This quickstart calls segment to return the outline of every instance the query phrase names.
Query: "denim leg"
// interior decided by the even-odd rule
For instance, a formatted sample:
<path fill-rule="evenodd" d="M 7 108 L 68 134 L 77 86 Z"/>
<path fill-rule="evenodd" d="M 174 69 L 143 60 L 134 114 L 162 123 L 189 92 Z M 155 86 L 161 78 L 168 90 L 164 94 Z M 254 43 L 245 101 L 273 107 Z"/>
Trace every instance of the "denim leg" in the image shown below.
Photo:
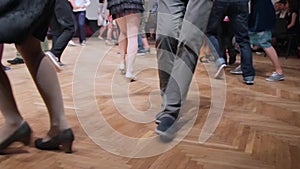
<path fill-rule="evenodd" d="M 72 38 L 75 31 L 75 25 L 74 18 L 71 6 L 67 0 L 61 0 L 56 2 L 54 11 L 54 15 L 50 25 L 52 33 L 53 33 L 53 41 L 51 51 L 60 61 L 61 56 L 69 41 Z"/>
<path fill-rule="evenodd" d="M 234 4 L 230 6 L 229 11 L 229 17 L 232 22 L 235 36 L 236 38 L 236 42 L 239 44 L 241 52 L 241 67 L 243 74 L 244 77 L 251 76 L 255 76 L 255 71 L 253 65 L 253 61 L 251 48 L 249 39 L 248 30 L 248 10 L 249 10 L 248 6 L 248 2 L 235 2 Z"/>
<path fill-rule="evenodd" d="M 229 5 L 227 2 L 223 2 L 215 1 L 214 3 L 210 14 L 206 33 L 211 44 L 214 49 L 210 49 L 213 53 L 213 55 L 216 59 L 216 65 L 218 66 L 225 63 L 225 61 L 223 57 L 223 52 L 221 49 L 219 39 L 219 30 L 223 21 L 224 18 Z"/>
<path fill-rule="evenodd" d="M 76 18 L 78 31 L 79 41 L 81 43 L 86 40 L 85 22 L 85 19 L 86 11 L 78 11 L 80 12 L 75 12 L 75 16 Z"/>
<path fill-rule="evenodd" d="M 144 49 L 142 39 L 142 34 L 139 34 L 138 37 L 138 50 L 143 50 Z"/>
<path fill-rule="evenodd" d="M 197 63 L 201 45 L 205 36 L 204 31 L 205 33 L 210 12 L 212 5 L 212 1 L 202 0 L 189 0 L 182 27 L 180 33 L 178 49 L 176 54 L 177 56 L 174 61 L 174 65 L 171 74 L 164 96 L 166 100 L 166 103 L 163 110 L 163 114 L 170 115 L 177 118 L 181 107 L 185 100 L 188 92 L 189 88 Z"/>

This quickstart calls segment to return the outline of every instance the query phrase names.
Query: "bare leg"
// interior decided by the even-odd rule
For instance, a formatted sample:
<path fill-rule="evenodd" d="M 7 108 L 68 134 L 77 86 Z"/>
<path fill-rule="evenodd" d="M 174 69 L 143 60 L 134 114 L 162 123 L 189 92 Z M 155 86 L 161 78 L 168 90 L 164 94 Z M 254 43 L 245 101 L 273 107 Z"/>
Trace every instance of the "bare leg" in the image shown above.
<path fill-rule="evenodd" d="M 133 14 L 125 16 L 126 17 L 127 35 L 128 40 L 127 51 L 127 55 L 126 64 L 127 68 L 126 72 L 130 74 L 132 74 L 134 69 L 134 63 L 136 58 L 138 47 L 138 34 L 140 19 L 140 14 Z"/>
<path fill-rule="evenodd" d="M 102 26 L 99 31 L 99 35 L 98 38 L 103 38 L 103 34 L 107 28 L 107 26 Z"/>
<path fill-rule="evenodd" d="M 127 34 L 126 21 L 125 17 L 121 17 L 123 18 L 118 18 L 117 21 L 119 25 L 120 29 L 119 42 L 119 46 L 120 52 L 121 58 L 122 56 L 121 64 L 125 64 L 127 49 Z"/>
<path fill-rule="evenodd" d="M 271 60 L 274 66 L 277 73 L 281 74 L 283 73 L 277 53 L 273 46 L 266 48 L 264 48 L 264 50 Z"/>
<path fill-rule="evenodd" d="M 150 48 L 147 38 L 146 39 L 145 35 L 143 35 L 142 40 L 142 41 L 144 48 Z"/>
<path fill-rule="evenodd" d="M 107 38 L 105 39 L 109 40 L 112 40 L 112 25 L 110 22 L 107 29 Z"/>
<path fill-rule="evenodd" d="M 14 133 L 13 132 L 22 124 L 23 119 L 20 114 L 13 96 L 12 89 L 8 78 L 6 74 L 2 68 L 0 68 L 0 109 L 4 118 L 5 119 L 4 124 L 0 131 L 0 143 L 1 143 Z M 3 44 L 0 44 L 0 62 L 2 58 L 3 48 Z"/>
<path fill-rule="evenodd" d="M 50 118 L 50 129 L 48 133 L 48 137 L 52 137 L 56 135 L 60 132 L 68 128 L 69 128 L 65 117 L 62 97 L 58 79 L 54 68 L 49 59 L 45 55 L 41 49 L 40 41 L 30 35 L 22 44 L 16 45 L 18 50 L 22 55 L 32 77 L 46 105 L 49 112 Z"/>

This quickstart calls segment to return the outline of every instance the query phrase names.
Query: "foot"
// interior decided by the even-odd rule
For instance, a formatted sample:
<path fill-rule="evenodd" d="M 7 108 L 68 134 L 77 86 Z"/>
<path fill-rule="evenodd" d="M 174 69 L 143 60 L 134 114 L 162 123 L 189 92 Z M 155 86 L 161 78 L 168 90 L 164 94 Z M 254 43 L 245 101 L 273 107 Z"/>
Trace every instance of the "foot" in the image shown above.
<path fill-rule="evenodd" d="M 11 68 L 7 66 L 2 65 L 2 69 L 5 71 L 7 71 L 11 70 Z"/>
<path fill-rule="evenodd" d="M 64 68 L 65 64 L 60 61 L 58 61 L 59 66 L 62 68 Z"/>
<path fill-rule="evenodd" d="M 235 68 L 235 69 L 230 71 L 231 74 L 238 75 L 242 75 L 243 73 L 241 69 L 241 65 L 239 65 L 239 66 Z"/>
<path fill-rule="evenodd" d="M 114 41 L 112 40 L 105 40 L 106 45 L 111 46 L 112 46 L 116 45 Z"/>
<path fill-rule="evenodd" d="M 285 79 L 285 75 L 284 74 L 280 74 L 276 72 L 273 72 L 271 76 L 265 79 L 268 81 L 281 81 Z"/>
<path fill-rule="evenodd" d="M 136 81 L 137 80 L 135 76 L 136 75 L 131 74 L 133 73 L 127 72 L 126 72 L 125 76 L 129 81 L 130 82 Z"/>
<path fill-rule="evenodd" d="M 124 74 L 126 73 L 125 70 L 125 65 L 126 64 L 122 63 L 119 65 L 119 69 L 123 75 Z"/>
<path fill-rule="evenodd" d="M 51 62 L 59 73 L 61 70 L 63 70 L 63 66 L 61 66 L 61 64 L 58 60 L 58 58 L 52 53 L 53 52 L 47 51 L 45 53 L 48 58 L 49 58 Z"/>
<path fill-rule="evenodd" d="M 85 40 L 81 42 L 80 45 L 82 46 L 86 46 L 86 41 Z"/>
<path fill-rule="evenodd" d="M 149 48 L 144 48 L 144 52 L 146 53 L 150 53 L 151 51 L 151 49 Z"/>
<path fill-rule="evenodd" d="M 27 123 L 28 122 L 23 121 L 22 123 L 15 128 L 8 127 L 4 127 L 4 129 L 0 132 L 3 133 L 9 134 L 9 137 L 8 137 L 3 140 L 1 140 L 0 145 L 0 151 L 4 150 L 5 149 L 13 143 L 16 142 L 21 142 L 25 145 L 29 145 L 31 137 L 31 133 L 32 133 L 31 129 Z M 1 133 L 1 138 L 3 138 L 2 135 Z"/>
<path fill-rule="evenodd" d="M 243 78 L 245 84 L 249 85 L 253 85 L 254 83 L 254 76 L 247 76 Z"/>
<path fill-rule="evenodd" d="M 66 153 L 72 153 L 72 146 L 74 139 L 74 135 L 72 129 L 69 128 L 62 131 L 56 135 L 51 137 L 45 138 L 39 138 L 35 140 L 35 147 L 41 150 L 62 150 Z"/>
<path fill-rule="evenodd" d="M 176 133 L 176 126 L 173 126 L 176 120 L 173 116 L 169 115 L 165 115 L 160 118 L 159 119 L 159 123 L 156 129 L 155 130 L 156 133 L 161 136 L 162 139 L 167 140 L 171 140 L 175 137 Z"/>
<path fill-rule="evenodd" d="M 7 62 L 13 65 L 14 64 L 23 64 L 24 62 L 25 61 L 21 58 L 15 57 L 17 58 L 15 58 L 11 60 L 7 60 Z"/>
<path fill-rule="evenodd" d="M 142 56 L 148 53 L 150 53 L 150 48 L 142 48 L 144 49 L 139 49 L 137 52 L 137 54 L 138 56 Z"/>
<path fill-rule="evenodd" d="M 77 44 L 72 40 L 71 39 L 68 43 L 68 46 L 77 46 Z"/>
<path fill-rule="evenodd" d="M 161 122 L 160 119 L 160 118 L 163 114 L 163 112 L 159 112 L 155 117 L 155 123 L 158 124 Z"/>
<path fill-rule="evenodd" d="M 226 64 L 220 64 L 222 65 L 218 66 L 217 72 L 215 73 L 214 78 L 217 79 L 221 78 L 222 74 L 222 72 L 221 74 L 222 70 L 226 67 Z"/>

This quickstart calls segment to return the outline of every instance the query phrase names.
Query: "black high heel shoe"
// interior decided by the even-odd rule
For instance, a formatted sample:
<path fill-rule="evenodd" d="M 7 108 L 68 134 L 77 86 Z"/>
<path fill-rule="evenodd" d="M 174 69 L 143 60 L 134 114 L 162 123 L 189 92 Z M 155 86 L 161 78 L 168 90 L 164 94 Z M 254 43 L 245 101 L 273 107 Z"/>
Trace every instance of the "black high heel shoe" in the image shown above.
<path fill-rule="evenodd" d="M 66 153 L 72 153 L 72 144 L 74 140 L 74 135 L 71 129 L 70 128 L 63 131 L 57 135 L 53 137 L 49 140 L 44 142 L 42 138 L 36 139 L 35 142 L 35 147 L 41 150 L 62 150 Z"/>
<path fill-rule="evenodd" d="M 31 137 L 32 130 L 31 129 L 27 123 L 27 122 L 24 121 L 16 131 L 9 137 L 0 144 L 0 151 L 4 150 L 6 148 L 14 142 L 21 142 L 25 145 L 29 145 Z"/>

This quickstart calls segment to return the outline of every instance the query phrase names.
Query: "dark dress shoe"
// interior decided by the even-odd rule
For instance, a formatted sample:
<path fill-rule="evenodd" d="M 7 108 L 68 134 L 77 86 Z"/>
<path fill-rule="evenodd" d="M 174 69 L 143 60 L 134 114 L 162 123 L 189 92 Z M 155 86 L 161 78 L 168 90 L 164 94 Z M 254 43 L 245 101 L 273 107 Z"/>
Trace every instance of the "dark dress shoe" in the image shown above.
<path fill-rule="evenodd" d="M 35 147 L 41 150 L 62 150 L 66 153 L 72 153 L 72 144 L 74 140 L 74 135 L 71 129 L 70 128 L 63 131 L 57 135 L 53 137 L 49 140 L 44 142 L 42 138 L 35 139 Z"/>
<path fill-rule="evenodd" d="M 11 60 L 7 60 L 8 63 L 13 64 L 23 64 L 24 62 L 25 61 L 21 58 L 16 58 L 18 57 L 15 58 Z"/>
<path fill-rule="evenodd" d="M 32 133 L 31 129 L 27 123 L 27 122 L 24 121 L 18 129 L 9 137 L 0 144 L 0 151 L 4 150 L 6 148 L 14 142 L 21 142 L 25 145 L 29 145 L 31 137 L 31 133 Z"/>

